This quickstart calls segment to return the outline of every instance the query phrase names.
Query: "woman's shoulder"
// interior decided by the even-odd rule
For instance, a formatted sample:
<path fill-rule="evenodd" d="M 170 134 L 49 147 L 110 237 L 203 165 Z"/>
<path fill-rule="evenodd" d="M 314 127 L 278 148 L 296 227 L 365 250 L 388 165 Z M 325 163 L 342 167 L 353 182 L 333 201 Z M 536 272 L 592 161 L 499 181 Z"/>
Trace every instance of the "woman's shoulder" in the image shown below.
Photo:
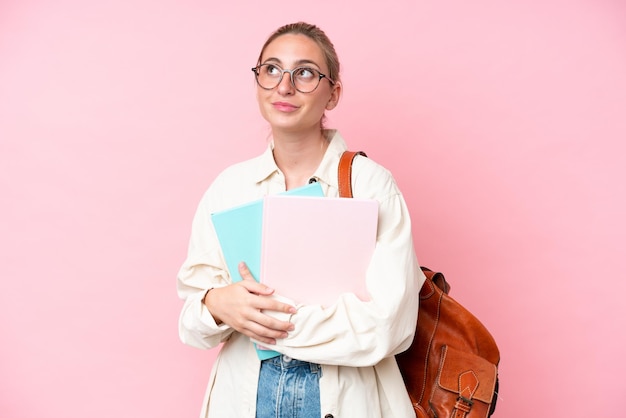
<path fill-rule="evenodd" d="M 262 160 L 263 154 L 252 158 L 234 163 L 223 169 L 215 178 L 214 182 L 235 181 L 248 179 L 257 173 Z"/>
<path fill-rule="evenodd" d="M 376 175 L 388 176 L 392 176 L 391 171 L 384 166 L 375 159 L 375 157 L 369 156 L 365 156 L 357 155 L 353 162 L 353 170 L 363 174 Z"/>
<path fill-rule="evenodd" d="M 254 195 L 263 163 L 262 156 L 259 156 L 231 164 L 218 173 L 205 192 L 203 199 L 210 201 L 220 206 L 225 205 L 232 205 L 250 198 L 251 195 Z"/>
<path fill-rule="evenodd" d="M 395 180 L 391 171 L 374 159 L 369 157 L 358 156 L 353 160 L 352 173 L 352 179 L 355 196 L 359 195 L 365 197 L 384 199 L 395 194 L 400 194 Z"/>

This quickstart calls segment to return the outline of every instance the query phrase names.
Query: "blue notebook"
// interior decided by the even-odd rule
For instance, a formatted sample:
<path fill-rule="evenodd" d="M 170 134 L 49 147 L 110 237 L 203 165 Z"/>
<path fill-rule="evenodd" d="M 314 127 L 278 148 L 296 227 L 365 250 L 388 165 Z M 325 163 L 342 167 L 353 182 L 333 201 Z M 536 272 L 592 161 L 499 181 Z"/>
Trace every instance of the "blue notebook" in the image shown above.
<path fill-rule="evenodd" d="M 211 214 L 212 222 L 218 238 L 227 267 L 233 282 L 241 282 L 242 278 L 238 271 L 238 265 L 242 260 L 246 263 L 255 280 L 260 281 L 263 220 L 263 198 L 251 202 Z M 285 195 L 324 197 L 324 193 L 320 184 L 316 182 L 311 184 L 284 192 Z M 262 360 L 276 356 L 280 354 L 271 350 L 264 350 L 256 347 L 258 356 Z"/>

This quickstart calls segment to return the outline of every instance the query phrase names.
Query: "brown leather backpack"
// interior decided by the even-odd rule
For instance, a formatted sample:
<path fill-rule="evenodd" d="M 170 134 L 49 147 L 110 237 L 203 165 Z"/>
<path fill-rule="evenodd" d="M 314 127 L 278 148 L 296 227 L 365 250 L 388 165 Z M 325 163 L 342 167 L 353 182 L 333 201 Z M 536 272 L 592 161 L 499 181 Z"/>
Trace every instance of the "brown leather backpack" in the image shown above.
<path fill-rule="evenodd" d="M 498 348 L 492 336 L 482 323 L 466 309 L 448 295 L 450 287 L 443 274 L 421 267 L 426 276 L 426 280 L 419 293 L 420 300 L 417 325 L 414 341 L 407 351 L 397 355 L 396 359 L 415 410 L 417 418 L 482 418 L 491 416 L 495 409 L 498 387 L 498 366 L 500 357 Z M 365 153 L 346 151 L 341 158 L 339 166 L 339 194 L 343 197 L 352 197 L 351 176 L 351 166 L 355 155 Z"/>

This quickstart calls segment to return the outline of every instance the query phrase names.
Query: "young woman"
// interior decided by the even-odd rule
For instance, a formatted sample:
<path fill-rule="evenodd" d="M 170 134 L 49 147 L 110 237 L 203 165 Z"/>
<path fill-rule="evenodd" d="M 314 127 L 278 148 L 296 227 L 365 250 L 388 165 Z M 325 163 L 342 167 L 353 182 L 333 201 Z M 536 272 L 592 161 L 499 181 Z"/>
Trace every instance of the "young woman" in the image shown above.
<path fill-rule="evenodd" d="M 210 217 L 211 213 L 317 181 L 329 197 L 338 197 L 337 166 L 346 145 L 339 132 L 323 128 L 324 114 L 337 106 L 342 91 L 338 59 L 332 43 L 318 27 L 301 22 L 280 27 L 265 43 L 253 71 L 257 82 L 257 98 L 260 111 L 271 127 L 272 139 L 265 153 L 258 157 L 229 167 L 218 176 L 202 198 L 193 222 L 188 256 L 178 275 L 178 293 L 185 301 L 180 318 L 180 337 L 184 343 L 200 348 L 212 348 L 224 343 L 213 366 L 201 417 L 221 418 L 312 417 L 402 418 L 415 416 L 394 357 L 411 344 L 415 329 L 418 306 L 417 296 L 423 277 L 414 253 L 409 214 L 402 196 L 389 172 L 369 158 L 357 157 L 352 168 L 354 197 L 374 199 L 379 202 L 379 218 L 376 248 L 365 279 L 372 300 L 365 302 L 355 297 L 341 297 L 330 307 L 290 304 L 289 295 L 272 298 L 273 290 L 255 281 L 243 262 L 239 270 L 244 280 L 234 284 L 226 268 Z M 253 342 L 279 352 L 280 356 L 262 361 L 258 359 Z"/>

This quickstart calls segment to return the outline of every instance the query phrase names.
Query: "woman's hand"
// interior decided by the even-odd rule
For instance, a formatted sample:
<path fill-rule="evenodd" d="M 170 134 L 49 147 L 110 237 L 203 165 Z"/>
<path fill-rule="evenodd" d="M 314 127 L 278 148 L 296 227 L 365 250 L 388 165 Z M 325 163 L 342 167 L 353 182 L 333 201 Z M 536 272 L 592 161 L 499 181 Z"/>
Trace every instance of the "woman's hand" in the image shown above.
<path fill-rule="evenodd" d="M 287 331 L 293 330 L 293 324 L 275 319 L 263 313 L 263 309 L 287 313 L 296 313 L 295 307 L 268 297 L 274 290 L 256 281 L 243 261 L 239 266 L 239 271 L 244 280 L 221 288 L 215 288 L 207 293 L 204 302 L 217 323 L 225 323 L 237 331 L 253 339 L 266 344 L 275 344 L 277 339 L 288 337 Z"/>

